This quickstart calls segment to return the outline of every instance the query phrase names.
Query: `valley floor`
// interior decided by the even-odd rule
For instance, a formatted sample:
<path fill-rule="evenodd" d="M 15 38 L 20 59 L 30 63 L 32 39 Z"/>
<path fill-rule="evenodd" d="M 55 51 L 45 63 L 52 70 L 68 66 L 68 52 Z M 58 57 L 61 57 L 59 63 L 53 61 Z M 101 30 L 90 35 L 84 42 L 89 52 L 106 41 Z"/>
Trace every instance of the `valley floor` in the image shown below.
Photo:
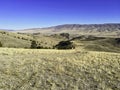
<path fill-rule="evenodd" d="M 97 52 L 92 51 L 76 50 L 48 50 L 50 49 L 45 50 L 41 49 L 37 50 L 27 49 L 22 49 L 4 48 L 0 48 L 0 90 L 120 90 L 120 53 Z"/>

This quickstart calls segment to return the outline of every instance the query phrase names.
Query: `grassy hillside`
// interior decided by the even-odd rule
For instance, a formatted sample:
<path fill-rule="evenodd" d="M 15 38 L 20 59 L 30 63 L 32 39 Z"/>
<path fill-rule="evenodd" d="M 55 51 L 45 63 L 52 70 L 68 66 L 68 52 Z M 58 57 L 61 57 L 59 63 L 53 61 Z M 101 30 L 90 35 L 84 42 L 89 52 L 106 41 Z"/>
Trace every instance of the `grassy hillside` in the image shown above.
<path fill-rule="evenodd" d="M 31 44 L 31 41 L 34 40 L 36 41 L 38 45 L 49 48 L 50 47 L 51 48 L 55 45 L 60 41 L 65 40 L 65 38 L 61 37 L 58 35 L 50 35 L 36 34 L 29 34 L 19 33 L 15 33 L 4 31 L 0 31 L 0 42 L 2 43 L 3 47 L 7 47 L 14 48 L 12 47 L 17 48 L 30 48 Z"/>
<path fill-rule="evenodd" d="M 2 43 L 3 47 L 8 47 L 21 48 L 29 48 L 31 43 L 30 39 L 31 40 L 33 40 L 33 37 L 31 36 L 26 35 L 22 34 L 13 33 L 4 31 L 0 31 L 0 42 Z"/>
<path fill-rule="evenodd" d="M 82 35 L 84 36 L 75 37 L 72 39 L 70 40 L 72 41 L 76 44 L 76 48 L 78 49 L 82 49 L 94 51 L 101 51 L 112 52 L 116 52 L 120 53 L 120 38 L 116 38 L 102 37 L 88 36 L 86 36 Z"/>
<path fill-rule="evenodd" d="M 36 34 L 38 35 L 34 35 L 34 39 L 42 46 L 44 47 L 53 48 L 53 46 L 54 46 L 60 42 L 61 41 L 67 40 L 67 39 L 63 37 L 58 34 L 50 35 L 40 34 Z"/>
<path fill-rule="evenodd" d="M 0 89 L 3 90 L 120 90 L 120 54 L 118 53 L 95 52 L 91 51 L 73 50 L 42 50 L 20 49 L 0 48 Z"/>

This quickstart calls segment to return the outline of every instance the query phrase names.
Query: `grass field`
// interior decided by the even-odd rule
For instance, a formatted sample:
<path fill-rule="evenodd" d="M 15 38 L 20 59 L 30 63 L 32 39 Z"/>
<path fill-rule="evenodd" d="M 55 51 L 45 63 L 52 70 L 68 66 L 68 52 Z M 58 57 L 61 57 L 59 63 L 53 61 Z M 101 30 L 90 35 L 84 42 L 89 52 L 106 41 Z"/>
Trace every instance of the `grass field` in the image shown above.
<path fill-rule="evenodd" d="M 91 51 L 79 50 L 47 50 L 42 49 L 38 50 L 34 49 L 35 50 L 29 49 L 22 49 L 4 48 L 0 48 L 0 90 L 120 90 L 120 53 L 100 52 Z"/>

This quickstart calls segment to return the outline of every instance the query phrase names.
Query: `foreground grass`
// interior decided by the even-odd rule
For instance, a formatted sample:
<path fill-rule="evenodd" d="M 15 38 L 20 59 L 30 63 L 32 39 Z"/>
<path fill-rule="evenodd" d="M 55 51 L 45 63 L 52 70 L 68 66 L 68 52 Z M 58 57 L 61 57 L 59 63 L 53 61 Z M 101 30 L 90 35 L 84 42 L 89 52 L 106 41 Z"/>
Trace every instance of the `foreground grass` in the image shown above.
<path fill-rule="evenodd" d="M 65 50 L 67 51 L 61 50 L 38 50 L 20 49 L 16 49 L 0 48 L 0 90 L 120 90 L 120 54 L 118 53 L 97 52 L 92 52 L 73 50 Z"/>

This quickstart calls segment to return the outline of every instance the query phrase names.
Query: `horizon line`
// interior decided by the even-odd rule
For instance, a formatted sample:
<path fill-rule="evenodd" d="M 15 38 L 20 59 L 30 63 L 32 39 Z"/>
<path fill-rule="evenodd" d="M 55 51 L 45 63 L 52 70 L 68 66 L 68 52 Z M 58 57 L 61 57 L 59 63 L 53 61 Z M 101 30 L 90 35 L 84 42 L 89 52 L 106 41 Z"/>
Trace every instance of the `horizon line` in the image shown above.
<path fill-rule="evenodd" d="M 5 28 L 7 29 L 3 28 L 5 29 L 0 29 L 1 30 L 5 30 L 5 31 L 9 30 L 10 31 L 21 30 L 34 29 L 40 29 L 53 27 L 65 25 L 98 25 L 111 24 L 120 24 L 120 23 L 83 23 L 85 24 L 81 23 L 82 24 L 78 23 L 74 24 L 70 23 L 68 24 L 60 24 L 48 26 L 45 26 L 41 27 L 43 26 L 39 27 L 35 27 L 31 28 L 33 27 L 29 28 L 30 27 L 26 28 L 17 29 L 13 29 Z"/>

